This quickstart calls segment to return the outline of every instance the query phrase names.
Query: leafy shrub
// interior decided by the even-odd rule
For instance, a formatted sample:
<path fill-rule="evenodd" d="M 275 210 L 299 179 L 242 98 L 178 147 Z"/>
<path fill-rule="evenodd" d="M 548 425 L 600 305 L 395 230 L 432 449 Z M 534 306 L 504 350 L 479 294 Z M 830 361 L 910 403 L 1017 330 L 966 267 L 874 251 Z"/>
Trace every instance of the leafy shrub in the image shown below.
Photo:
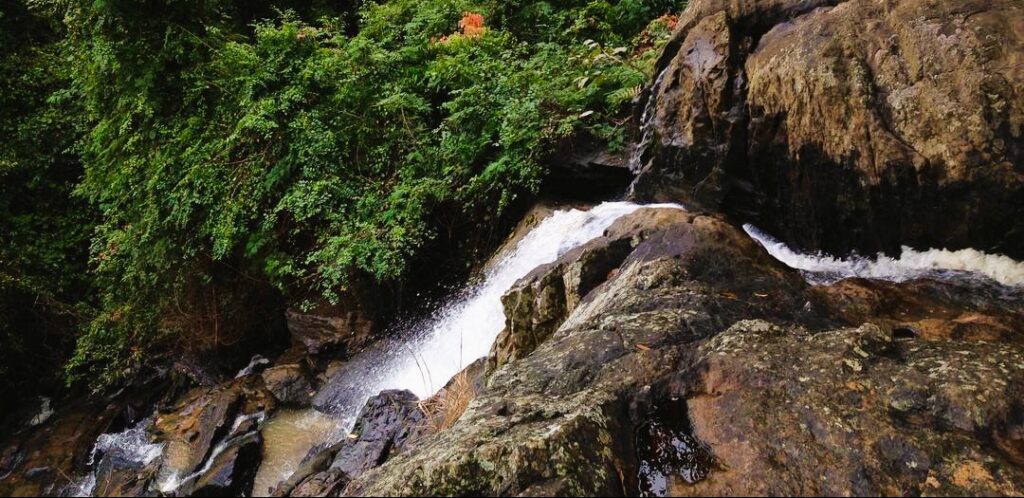
<path fill-rule="evenodd" d="M 29 10 L 21 1 L 0 3 L 0 195 L 0 396 L 13 406 L 21 399 L 59 385 L 58 367 L 70 352 L 77 334 L 76 324 L 89 317 L 91 287 L 87 273 L 88 247 L 95 219 L 87 203 L 70 195 L 83 172 L 74 147 L 87 126 L 72 90 L 66 62 L 63 57 L 61 25 L 57 21 Z"/>
<path fill-rule="evenodd" d="M 329 7 L 281 9 L 267 21 L 274 4 L 237 0 L 104 0 L 61 7 L 70 33 L 66 49 L 74 64 L 74 90 L 83 96 L 91 131 L 80 146 L 86 169 L 78 192 L 101 211 L 91 250 L 102 310 L 84 335 L 68 371 L 102 386 L 121 379 L 160 345 L 183 342 L 174 336 L 196 337 L 197 324 L 170 318 L 175 307 L 201 305 L 184 298 L 198 287 L 232 288 L 217 299 L 245 300 L 235 282 L 241 277 L 275 287 L 294 300 L 312 290 L 332 300 L 356 278 L 398 282 L 408 272 L 408 262 L 436 237 L 444 216 L 465 217 L 480 225 L 538 186 L 544 175 L 543 158 L 558 140 L 583 130 L 617 144 L 623 140 L 616 120 L 639 85 L 648 80 L 658 46 L 668 33 L 650 20 L 681 7 L 680 2 L 660 0 L 531 1 L 401 0 L 364 4 L 356 11 L 330 11 Z M 197 316 L 188 310 L 175 316 Z"/>

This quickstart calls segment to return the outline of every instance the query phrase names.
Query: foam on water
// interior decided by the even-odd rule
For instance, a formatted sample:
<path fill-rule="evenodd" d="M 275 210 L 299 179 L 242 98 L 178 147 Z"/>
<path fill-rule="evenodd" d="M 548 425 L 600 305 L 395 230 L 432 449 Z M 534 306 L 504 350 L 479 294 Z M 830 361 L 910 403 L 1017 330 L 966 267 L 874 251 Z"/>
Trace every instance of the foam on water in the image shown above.
<path fill-rule="evenodd" d="M 881 279 L 899 282 L 929 276 L 942 277 L 951 273 L 962 275 L 966 273 L 982 275 L 1005 286 L 1024 286 L 1024 264 L 1004 255 L 995 255 L 972 249 L 952 251 L 941 249 L 919 251 L 904 246 L 900 255 L 895 258 L 880 254 L 873 258 L 859 257 L 837 258 L 821 254 L 803 254 L 796 252 L 780 241 L 749 224 L 744 226 L 745 231 L 756 240 L 774 257 L 790 267 L 801 270 L 811 283 L 829 284 L 844 278 L 857 277 Z"/>
<path fill-rule="evenodd" d="M 37 414 L 29 421 L 29 425 L 33 427 L 43 424 L 54 414 L 54 410 L 51 405 L 53 401 L 49 398 L 45 397 L 40 397 L 40 408 Z"/>
<path fill-rule="evenodd" d="M 46 495 L 51 496 L 65 496 L 80 497 L 84 498 L 93 496 L 96 484 L 96 476 L 91 472 L 77 479 L 71 480 L 61 491 L 55 491 L 56 487 L 52 486 L 47 490 Z"/>
<path fill-rule="evenodd" d="M 149 417 L 120 433 L 103 434 L 99 436 L 90 456 L 89 466 L 99 462 L 95 461 L 97 454 L 108 455 L 115 455 L 121 459 L 145 465 L 150 463 L 161 455 L 163 448 L 163 444 L 151 444 L 148 439 L 148 431 L 153 422 L 153 418 Z"/>
<path fill-rule="evenodd" d="M 643 207 L 680 207 L 676 205 L 655 205 L 645 206 L 624 202 L 606 202 L 586 211 L 574 209 L 557 211 L 537 225 L 512 249 L 500 257 L 499 262 L 488 269 L 481 283 L 463 292 L 400 341 L 388 342 L 353 359 L 340 376 L 328 408 L 344 417 L 351 424 L 369 397 L 390 389 L 406 389 L 423 398 L 433 395 L 456 374 L 474 361 L 487 355 L 494 341 L 504 326 L 505 318 L 500 298 L 517 281 L 539 266 L 554 261 L 562 254 L 600 236 L 616 220 Z"/>
<path fill-rule="evenodd" d="M 119 433 L 111 433 L 101 434 L 97 439 L 91 451 L 87 465 L 92 469 L 99 463 L 97 457 L 110 456 L 142 466 L 147 465 L 162 455 L 164 444 L 151 444 L 148 439 L 148 433 L 153 421 L 153 417 L 149 417 Z M 90 470 L 86 474 L 71 480 L 58 492 L 52 486 L 47 495 L 85 497 L 93 495 L 97 479 L 94 471 Z"/>
<path fill-rule="evenodd" d="M 258 354 L 252 357 L 250 363 L 236 374 L 235 378 L 237 379 L 251 375 L 261 366 L 269 365 L 270 360 Z"/>
<path fill-rule="evenodd" d="M 207 457 L 201 468 L 184 477 L 176 473 L 171 472 L 163 475 L 157 479 L 156 488 L 164 495 L 172 495 L 182 486 L 195 480 L 208 473 L 221 454 L 228 449 L 244 440 L 254 440 L 259 434 L 259 429 L 240 434 L 235 434 L 241 425 L 251 420 L 257 420 L 257 427 L 265 421 L 266 415 L 263 411 L 245 415 L 240 415 L 236 417 L 229 432 L 229 437 L 217 443 Z"/>
<path fill-rule="evenodd" d="M 505 323 L 504 312 L 500 298 L 517 281 L 539 266 L 555 261 L 562 254 L 598 237 L 619 218 L 645 207 L 681 209 L 677 204 L 641 205 L 624 202 L 607 202 L 588 210 L 569 209 L 557 211 L 542 221 L 487 269 L 481 281 L 458 294 L 429 318 L 412 327 L 399 339 L 383 342 L 352 358 L 330 382 L 335 384 L 328 408 L 334 417 L 309 410 L 279 413 L 267 426 L 268 442 L 294 438 L 264 460 L 257 479 L 260 491 L 270 488 L 290 475 L 311 447 L 337 441 L 346 436 L 369 397 L 389 389 L 406 389 L 423 398 L 433 395 L 456 374 L 477 359 L 486 356 Z M 131 461 L 148 464 L 162 455 L 164 445 L 148 443 L 147 434 L 152 422 L 151 417 L 121 433 L 100 435 L 93 452 L 93 459 L 99 454 L 115 454 Z M 208 471 L 219 455 L 233 444 L 255 433 L 247 433 L 220 442 L 212 450 L 199 470 L 185 476 L 168 472 L 158 476 L 155 488 L 165 494 L 171 494 Z M 73 484 L 75 494 L 89 494 L 95 486 L 95 475 L 91 473 Z M 250 418 L 259 418 L 261 424 L 265 415 L 261 412 L 236 419 L 229 433 L 233 433 Z M 238 375 L 248 375 L 267 361 L 261 357 L 254 357 L 252 363 Z"/>

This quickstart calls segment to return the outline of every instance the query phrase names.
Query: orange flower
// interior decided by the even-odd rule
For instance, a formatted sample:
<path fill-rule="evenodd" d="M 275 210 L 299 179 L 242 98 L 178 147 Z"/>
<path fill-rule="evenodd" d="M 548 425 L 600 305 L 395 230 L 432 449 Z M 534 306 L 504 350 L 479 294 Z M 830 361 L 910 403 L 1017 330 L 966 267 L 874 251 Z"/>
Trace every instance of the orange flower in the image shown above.
<path fill-rule="evenodd" d="M 678 16 L 670 14 L 666 14 L 657 19 L 658 21 L 665 25 L 669 30 L 675 30 L 678 24 Z"/>
<path fill-rule="evenodd" d="M 434 43 L 444 44 L 459 37 L 472 38 L 477 38 L 483 35 L 486 31 L 486 27 L 484 27 L 484 17 L 480 14 L 469 12 L 464 12 L 462 17 L 459 22 L 460 31 L 450 35 L 444 36 L 438 39 L 432 37 L 431 42 Z"/>
<path fill-rule="evenodd" d="M 484 17 L 480 14 L 469 12 L 464 12 L 459 24 L 463 34 L 470 38 L 475 38 L 483 35 L 486 30 L 484 26 Z"/>

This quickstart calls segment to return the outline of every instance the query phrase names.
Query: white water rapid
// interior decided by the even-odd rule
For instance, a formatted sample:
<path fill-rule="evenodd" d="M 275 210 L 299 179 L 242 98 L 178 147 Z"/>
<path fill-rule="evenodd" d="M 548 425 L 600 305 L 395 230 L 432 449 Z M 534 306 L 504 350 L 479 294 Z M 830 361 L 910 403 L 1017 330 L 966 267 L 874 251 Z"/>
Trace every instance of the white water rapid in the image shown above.
<path fill-rule="evenodd" d="M 601 235 L 616 220 L 643 207 L 680 207 L 676 205 L 657 205 L 645 206 L 624 202 L 605 202 L 587 211 L 574 209 L 557 211 L 537 225 L 513 248 L 500 256 L 499 261 L 490 267 L 480 283 L 461 293 L 441 308 L 429 319 L 417 326 L 401 342 L 391 341 L 352 360 L 330 389 L 329 400 L 323 407 L 342 416 L 351 424 L 369 397 L 390 389 L 406 389 L 423 398 L 433 395 L 456 374 L 474 361 L 487 355 L 495 339 L 504 326 L 505 318 L 500 298 L 517 281 L 539 266 L 555 261 L 560 255 Z"/>
<path fill-rule="evenodd" d="M 619 218 L 644 207 L 681 208 L 670 204 L 644 206 L 625 202 L 606 202 L 588 210 L 568 209 L 554 212 L 531 230 L 512 248 L 499 255 L 479 282 L 458 294 L 429 318 L 411 327 L 398 339 L 383 342 L 353 357 L 322 389 L 315 401 L 317 409 L 283 411 L 271 416 L 264 427 L 266 441 L 277 446 L 265 457 L 257 476 L 254 494 L 264 493 L 291 475 L 312 446 L 332 443 L 345 438 L 367 400 L 384 390 L 406 389 L 423 398 L 433 395 L 460 371 L 476 360 L 486 356 L 506 321 L 500 297 L 520 279 L 539 266 L 555 261 L 560 255 L 598 237 Z M 153 420 L 147 419 L 123 433 L 101 435 L 93 453 L 117 452 L 118 457 L 145 464 L 160 456 L 164 445 L 150 444 L 145 436 Z M 207 471 L 217 455 L 236 440 L 219 442 L 200 470 L 188 476 L 162 475 L 157 478 L 157 489 L 168 495 Z M 73 484 L 73 494 L 89 494 L 95 485 L 95 476 L 91 473 Z M 256 366 L 268 361 L 257 356 L 239 376 L 250 374 Z M 242 422 L 236 419 L 235 428 Z"/>
<path fill-rule="evenodd" d="M 941 278 L 948 276 L 982 275 L 1005 286 L 1024 286 L 1024 263 L 1003 255 L 995 255 L 972 249 L 952 251 L 941 249 L 919 251 L 904 246 L 901 253 L 896 259 L 879 253 L 875 258 L 860 257 L 837 258 L 821 254 L 800 254 L 778 240 L 749 224 L 744 226 L 745 231 L 756 240 L 774 257 L 788 266 L 801 271 L 810 282 L 817 284 L 829 284 L 844 278 L 857 277 L 880 279 L 899 282 L 928 276 Z"/>

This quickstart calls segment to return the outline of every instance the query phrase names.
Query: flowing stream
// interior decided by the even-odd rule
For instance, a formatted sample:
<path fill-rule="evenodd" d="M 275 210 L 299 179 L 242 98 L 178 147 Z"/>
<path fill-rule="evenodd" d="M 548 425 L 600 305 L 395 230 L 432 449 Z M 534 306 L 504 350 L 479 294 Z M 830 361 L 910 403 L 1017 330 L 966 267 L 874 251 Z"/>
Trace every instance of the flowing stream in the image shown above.
<path fill-rule="evenodd" d="M 280 444 L 274 455 L 268 455 L 258 473 L 255 490 L 263 490 L 289 477 L 311 446 L 335 442 L 345 437 L 368 399 L 384 390 L 407 389 L 422 399 L 434 394 L 459 372 L 478 359 L 486 356 L 506 322 L 500 298 L 517 281 L 539 266 L 552 262 L 566 252 L 602 235 L 614 221 L 645 206 L 623 202 L 607 202 L 588 210 L 569 209 L 556 211 L 540 222 L 513 247 L 498 256 L 478 283 L 461 292 L 426 319 L 409 326 L 399 339 L 383 342 L 354 357 L 321 390 L 314 403 L 319 410 L 332 414 L 334 418 L 327 417 L 316 410 L 279 414 L 272 419 L 264 433 L 267 447 Z"/>
<path fill-rule="evenodd" d="M 624 202 L 605 202 L 587 211 L 574 209 L 556 211 L 540 223 L 488 268 L 480 283 L 462 292 L 439 309 L 428 319 L 415 325 L 399 340 L 385 342 L 353 359 L 318 395 L 315 401 L 317 407 L 340 416 L 351 424 L 368 398 L 384 390 L 407 389 L 423 399 L 433 395 L 455 375 L 474 361 L 487 355 L 495 339 L 505 325 L 505 318 L 500 298 L 517 281 L 539 266 L 555 261 L 560 255 L 601 235 L 616 220 L 645 206 Z M 651 207 L 673 207 L 677 205 L 656 205 Z"/>
<path fill-rule="evenodd" d="M 899 282 L 926 277 L 941 279 L 983 276 L 1005 286 L 1024 286 L 1024 264 L 1004 255 L 990 254 L 974 249 L 951 251 L 943 249 L 932 249 L 920 251 L 904 246 L 899 257 L 890 257 L 880 253 L 875 258 L 859 257 L 837 258 L 822 254 L 805 254 L 794 251 L 782 242 L 749 224 L 744 226 L 744 230 L 764 247 L 775 258 L 787 265 L 802 272 L 809 282 L 817 284 L 829 284 L 845 278 L 856 277 L 879 279 Z"/>
<path fill-rule="evenodd" d="M 598 237 L 619 218 L 644 207 L 682 208 L 671 204 L 645 206 L 626 202 L 606 202 L 588 210 L 570 209 L 556 211 L 536 225 L 515 246 L 498 255 L 478 283 L 460 292 L 427 318 L 408 326 L 396 339 L 384 341 L 352 358 L 328 380 L 314 399 L 315 409 L 284 410 L 272 416 L 261 430 L 267 452 L 256 478 L 255 493 L 268 490 L 291 475 L 312 446 L 334 443 L 347 436 L 366 400 L 384 390 L 406 389 L 423 398 L 433 395 L 467 365 L 486 355 L 506 322 L 500 297 L 519 280 L 538 267 L 556 260 L 560 255 Z M 775 258 L 798 270 L 812 283 L 828 283 L 853 276 L 901 281 L 919 277 L 956 278 L 982 276 L 1008 286 L 1024 286 L 1024 263 L 970 249 L 958 251 L 935 250 L 915 251 L 906 247 L 897 259 L 880 255 L 876 258 L 853 257 L 844 259 L 799 253 L 749 224 L 743 228 Z M 147 463 L 159 457 L 164 447 L 148 442 L 147 433 L 153 419 L 146 419 L 123 433 L 100 436 L 94 452 L 113 453 L 126 460 Z M 90 494 L 96 481 L 91 474 L 72 484 L 72 494 Z M 165 482 L 164 491 L 173 491 L 180 482 Z M 250 373 L 257 363 L 267 362 L 259 357 L 244 373 Z"/>
<path fill-rule="evenodd" d="M 281 411 L 270 418 L 263 427 L 264 447 L 269 449 L 257 474 L 254 492 L 259 493 L 270 489 L 293 473 L 310 448 L 338 441 L 347 436 L 366 400 L 384 390 L 406 389 L 423 398 L 433 395 L 455 375 L 476 360 L 486 356 L 505 323 L 500 297 L 519 280 L 539 266 L 555 261 L 560 255 L 602 235 L 617 219 L 644 207 L 681 207 L 667 204 L 646 206 L 625 202 L 605 202 L 588 210 L 570 209 L 556 211 L 541 221 L 513 247 L 498 255 L 478 283 L 457 294 L 428 318 L 406 328 L 396 339 L 384 341 L 352 358 L 323 386 L 314 400 L 315 409 Z M 97 452 L 116 450 L 120 457 L 143 463 L 150 462 L 162 452 L 162 445 L 150 444 L 143 436 L 152 421 L 148 419 L 123 433 L 102 435 L 97 444 Z M 159 489 L 171 494 L 181 483 L 197 477 L 201 471 L 191 476 L 160 480 Z M 96 479 L 90 474 L 75 484 L 85 494 L 91 491 Z M 258 358 L 241 374 L 247 374 L 266 359 Z M 222 441 L 213 451 L 221 450 Z"/>

